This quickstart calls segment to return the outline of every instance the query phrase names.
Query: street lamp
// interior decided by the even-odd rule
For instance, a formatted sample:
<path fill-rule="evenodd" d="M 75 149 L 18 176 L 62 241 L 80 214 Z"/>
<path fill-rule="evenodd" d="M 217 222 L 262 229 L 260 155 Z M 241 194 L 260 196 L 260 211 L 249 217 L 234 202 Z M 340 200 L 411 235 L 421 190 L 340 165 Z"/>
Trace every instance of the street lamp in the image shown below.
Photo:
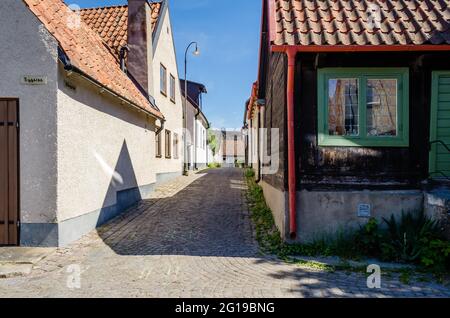
<path fill-rule="evenodd" d="M 187 47 L 185 53 L 185 62 L 184 66 L 185 66 L 184 78 L 185 82 L 184 99 L 184 125 L 185 129 L 184 134 L 184 175 L 188 175 L 188 171 L 187 160 L 188 156 L 187 145 L 187 93 L 188 95 L 187 88 L 187 57 L 189 50 L 191 46 L 195 45 L 195 50 L 193 53 L 194 56 L 198 56 L 200 55 L 200 51 L 198 47 L 198 43 L 196 42 L 191 42 Z M 196 160 L 196 158 L 193 159 Z"/>

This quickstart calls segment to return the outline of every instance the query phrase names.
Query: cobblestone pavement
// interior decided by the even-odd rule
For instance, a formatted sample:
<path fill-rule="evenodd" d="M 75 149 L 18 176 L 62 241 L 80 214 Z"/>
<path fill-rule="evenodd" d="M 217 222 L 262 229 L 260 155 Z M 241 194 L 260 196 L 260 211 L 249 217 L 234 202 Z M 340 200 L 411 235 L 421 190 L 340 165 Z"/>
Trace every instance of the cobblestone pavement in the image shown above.
<path fill-rule="evenodd" d="M 435 283 L 415 282 L 407 286 L 400 283 L 396 275 L 382 276 L 382 289 L 372 290 L 367 288 L 365 275 L 361 273 L 327 272 L 287 264 L 273 258 L 259 255 L 245 203 L 245 186 L 240 169 L 217 169 L 186 177 L 181 177 L 159 188 L 151 198 L 100 229 L 91 233 L 67 248 L 60 249 L 36 265 L 31 276 L 0 280 L 0 297 L 257 297 L 450 297 L 450 290 Z M 78 287 L 76 278 L 78 268 L 81 272 Z"/>

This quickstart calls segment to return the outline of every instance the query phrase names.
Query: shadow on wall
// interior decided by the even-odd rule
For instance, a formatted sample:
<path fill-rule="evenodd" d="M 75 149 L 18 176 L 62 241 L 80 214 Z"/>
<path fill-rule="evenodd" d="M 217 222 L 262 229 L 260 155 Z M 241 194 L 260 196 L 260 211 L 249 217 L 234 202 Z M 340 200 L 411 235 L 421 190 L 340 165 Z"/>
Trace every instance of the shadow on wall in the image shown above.
<path fill-rule="evenodd" d="M 71 219 L 60 223 L 55 244 L 59 244 L 59 246 L 65 246 L 81 238 L 83 235 L 88 233 L 124 212 L 128 208 L 142 199 L 142 194 L 149 190 L 145 187 L 139 188 L 137 182 L 126 141 L 124 139 L 121 149 L 115 168 L 109 167 L 105 161 L 97 153 L 96 155 L 99 165 L 99 169 L 103 169 L 105 173 L 112 175 L 108 189 L 101 208 L 94 212 L 85 214 L 81 217 Z M 112 204 L 110 202 L 117 202 Z"/>
<path fill-rule="evenodd" d="M 116 217 L 127 210 L 129 208 L 142 200 L 141 190 L 139 188 L 132 162 L 129 152 L 126 140 L 124 140 L 119 157 L 113 172 L 111 171 L 105 171 L 112 174 L 111 180 L 96 224 L 97 227 L 101 226 L 110 220 Z M 111 202 L 111 198 L 116 198 L 116 204 L 114 205 L 107 206 L 107 202 Z M 111 170 L 107 167 L 104 167 L 105 170 Z"/>
<path fill-rule="evenodd" d="M 217 169 L 209 171 L 180 191 L 169 196 L 161 195 L 158 199 L 142 201 L 139 205 L 97 231 L 103 240 L 115 253 L 126 256 L 149 255 L 175 255 L 198 256 L 239 257 L 258 257 L 258 248 L 253 238 L 251 223 L 247 210 L 243 205 L 243 189 L 245 185 L 242 178 L 243 174 L 242 169 Z"/>

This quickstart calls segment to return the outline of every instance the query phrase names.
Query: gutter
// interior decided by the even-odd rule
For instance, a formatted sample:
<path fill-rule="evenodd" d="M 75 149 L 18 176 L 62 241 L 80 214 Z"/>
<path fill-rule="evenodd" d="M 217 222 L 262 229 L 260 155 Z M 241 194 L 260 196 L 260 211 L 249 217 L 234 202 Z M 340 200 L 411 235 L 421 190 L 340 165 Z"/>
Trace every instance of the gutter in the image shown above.
<path fill-rule="evenodd" d="M 297 52 L 310 52 L 314 53 L 335 52 L 335 53 L 342 52 L 403 52 L 442 51 L 450 51 L 450 45 L 312 45 L 308 46 L 302 45 L 272 45 L 271 43 L 272 52 L 282 52 L 293 49 Z"/>
<path fill-rule="evenodd" d="M 253 115 L 253 110 L 254 104 L 257 98 L 258 84 L 258 82 L 254 82 L 252 86 L 251 96 L 248 104 L 247 111 L 248 119 L 251 119 Z"/>
<path fill-rule="evenodd" d="M 64 60 L 60 59 L 64 66 L 64 68 L 69 74 L 69 76 L 72 72 L 80 76 L 95 86 L 108 93 L 114 97 L 119 99 L 123 103 L 127 104 L 138 111 L 150 116 L 161 121 L 163 123 L 165 122 L 165 118 L 156 115 L 149 111 L 144 110 L 143 108 L 130 100 L 116 93 L 109 88 L 99 82 L 88 75 L 78 68 L 72 65 L 68 59 Z"/>
<path fill-rule="evenodd" d="M 195 116 L 196 120 L 200 114 L 201 115 L 205 121 L 207 125 L 206 129 L 210 129 L 211 128 L 210 123 L 201 109 L 198 108 L 198 111 L 196 115 Z"/>

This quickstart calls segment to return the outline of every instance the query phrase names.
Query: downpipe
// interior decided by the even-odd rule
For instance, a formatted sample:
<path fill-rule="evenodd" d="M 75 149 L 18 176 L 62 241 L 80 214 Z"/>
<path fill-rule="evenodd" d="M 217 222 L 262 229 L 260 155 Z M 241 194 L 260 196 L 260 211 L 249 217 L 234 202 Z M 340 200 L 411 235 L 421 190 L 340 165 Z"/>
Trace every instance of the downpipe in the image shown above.
<path fill-rule="evenodd" d="M 294 102 L 295 82 L 295 73 L 296 57 L 298 49 L 294 47 L 281 47 L 281 48 L 273 46 L 271 50 L 274 52 L 286 53 L 288 61 L 287 80 L 287 117 L 288 151 L 288 188 L 289 222 L 290 239 L 296 239 L 298 229 L 296 207 L 297 209 L 296 184 L 296 169 L 295 146 L 295 106 Z"/>

